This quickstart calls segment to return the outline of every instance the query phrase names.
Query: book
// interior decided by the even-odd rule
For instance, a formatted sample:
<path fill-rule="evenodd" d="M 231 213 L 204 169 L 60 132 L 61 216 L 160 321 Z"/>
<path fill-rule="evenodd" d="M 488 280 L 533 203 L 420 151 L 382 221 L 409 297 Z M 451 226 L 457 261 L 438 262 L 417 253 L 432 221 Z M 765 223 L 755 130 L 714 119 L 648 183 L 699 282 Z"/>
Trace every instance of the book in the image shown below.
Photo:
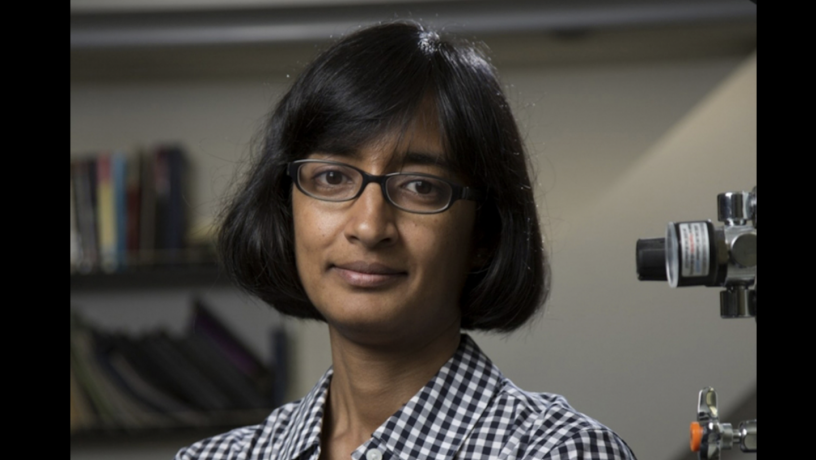
<path fill-rule="evenodd" d="M 177 345 L 186 358 L 200 370 L 210 382 L 217 386 L 229 397 L 233 409 L 269 408 L 269 399 L 259 392 L 252 382 L 210 343 L 200 336 L 188 334 L 178 340 Z"/>
<path fill-rule="evenodd" d="M 155 385 L 134 367 L 125 355 L 118 350 L 108 355 L 108 361 L 111 367 L 130 388 L 133 393 L 157 412 L 167 416 L 175 425 L 188 426 L 199 426 L 207 423 L 207 416 L 197 411 L 189 405 L 168 393 L 162 388 Z M 170 425 L 166 421 L 162 425 Z"/>
<path fill-rule="evenodd" d="M 77 208 L 74 175 L 73 171 L 74 167 L 72 162 L 71 169 L 70 208 L 70 266 L 71 273 L 78 271 L 81 261 L 82 256 L 80 238 L 80 233 L 77 215 Z"/>
<path fill-rule="evenodd" d="M 72 312 L 71 320 L 70 347 L 71 358 L 70 367 L 82 391 L 86 396 L 92 410 L 91 417 L 94 426 L 112 426 L 115 422 L 115 409 L 106 394 L 96 369 L 93 365 L 90 349 L 90 339 L 87 325 Z"/>
<path fill-rule="evenodd" d="M 127 337 L 117 334 L 112 336 L 117 351 L 129 368 L 133 369 L 146 384 L 164 394 L 160 407 L 170 412 L 187 412 L 199 410 L 190 402 L 184 387 L 179 385 L 172 375 L 167 372 L 167 367 L 154 357 L 154 353 L 146 344 L 156 332 L 150 332 L 137 337 Z"/>
<path fill-rule="evenodd" d="M 134 401 L 138 401 L 139 409 L 136 414 L 140 420 L 139 426 L 146 428 L 161 428 L 199 426 L 204 426 L 212 423 L 212 416 L 187 401 L 189 390 L 179 389 L 183 393 L 179 398 L 161 385 L 157 385 L 146 375 L 135 366 L 130 361 L 132 351 L 139 348 L 133 346 L 134 339 L 121 334 L 109 334 L 97 333 L 100 339 L 98 343 L 98 357 L 102 368 L 106 371 L 110 381 L 126 393 Z M 172 385 L 178 385 L 173 374 L 167 374 L 167 369 L 159 366 L 160 371 L 168 378 L 164 382 L 172 381 Z M 154 340 L 157 332 L 148 334 L 149 340 Z M 123 353 L 123 348 L 130 348 L 130 353 Z"/>
<path fill-rule="evenodd" d="M 137 256 L 140 248 L 140 234 L 139 236 L 141 214 L 140 210 L 141 202 L 141 174 L 143 166 L 142 156 L 145 154 L 138 148 L 135 152 L 128 156 L 126 165 L 125 206 L 126 206 L 125 243 L 126 263 L 130 265 L 134 256 Z"/>
<path fill-rule="evenodd" d="M 158 261 L 164 261 L 163 258 L 165 251 L 169 246 L 167 229 L 169 222 L 169 209 L 170 179 L 168 159 L 168 152 L 164 147 L 160 146 L 154 151 L 153 176 L 154 210 L 153 229 L 154 245 L 153 243 L 154 255 Z"/>
<path fill-rule="evenodd" d="M 120 332 L 105 332 L 86 320 L 72 308 L 71 317 L 71 433 L 84 430 L 134 430 L 196 426 L 233 425 L 238 426 L 266 415 L 276 400 L 270 378 L 274 373 L 255 356 L 251 360 L 263 369 L 251 375 L 246 374 L 248 367 L 238 368 L 222 348 L 227 340 L 248 355 L 253 355 L 252 351 L 236 336 L 199 300 L 199 325 L 208 324 L 197 333 L 192 327 L 180 336 L 172 335 L 163 330 L 155 330 L 133 336 Z M 275 346 L 276 363 L 283 364 L 285 347 L 278 336 Z"/>
<path fill-rule="evenodd" d="M 175 145 L 166 146 L 168 178 L 169 176 L 169 183 L 166 236 L 166 245 L 169 252 L 168 256 L 172 262 L 177 262 L 182 259 L 183 251 L 186 247 L 186 240 L 188 225 L 188 208 L 187 204 L 188 184 L 188 166 L 186 157 L 182 147 Z"/>
<path fill-rule="evenodd" d="M 86 159 L 89 196 L 90 198 L 90 208 L 92 211 L 94 222 L 94 238 L 96 254 L 95 267 L 96 269 L 99 262 L 99 240 L 97 216 L 98 200 L 98 169 L 97 164 L 98 160 L 98 156 L 94 155 Z"/>
<path fill-rule="evenodd" d="M 106 359 L 100 352 L 98 344 L 99 332 L 91 329 L 88 336 L 84 338 L 82 346 L 86 348 L 80 351 L 90 356 L 88 362 L 96 382 L 111 410 L 111 423 L 105 428 L 141 428 L 162 426 L 166 420 L 160 414 L 133 396 L 116 374 L 112 373 Z"/>
<path fill-rule="evenodd" d="M 153 254 L 156 248 L 155 241 L 156 202 L 155 169 L 156 156 L 154 150 L 148 150 L 140 153 L 140 205 L 139 214 L 140 218 L 139 225 L 139 260 L 141 264 L 149 263 L 153 261 Z"/>
<path fill-rule="evenodd" d="M 126 152 L 117 149 L 111 156 L 111 179 L 114 204 L 115 231 L 114 246 L 115 255 L 114 259 L 115 263 L 114 270 L 121 270 L 125 265 L 126 257 L 127 215 L 126 195 L 127 159 Z"/>
<path fill-rule="evenodd" d="M 70 429 L 72 433 L 74 432 L 92 427 L 95 416 L 94 412 L 87 398 L 78 381 L 74 372 L 73 365 L 70 369 Z"/>
<path fill-rule="evenodd" d="M 155 262 L 161 264 L 174 264 L 182 261 L 188 244 L 186 240 L 189 226 L 188 209 L 188 165 L 185 153 L 182 147 L 171 144 L 156 146 L 150 154 L 150 173 L 142 179 L 142 204 L 145 208 L 141 215 L 148 220 L 142 223 L 141 230 L 146 233 L 142 242 L 152 250 L 152 256 Z"/>
<path fill-rule="evenodd" d="M 72 160 L 72 227 L 71 266 L 72 272 L 86 273 L 99 269 L 110 273 L 128 267 L 183 263 L 188 254 L 190 226 L 189 165 L 184 148 L 175 144 L 161 144 L 148 149 L 139 148 L 131 152 L 120 150 L 99 152 L 81 160 Z"/>
<path fill-rule="evenodd" d="M 104 152 L 98 155 L 96 163 L 97 180 L 96 185 L 96 194 L 97 198 L 95 211 L 96 209 L 98 242 L 100 255 L 100 267 L 107 272 L 115 271 L 117 267 L 116 260 L 117 245 L 116 240 L 117 228 L 114 191 L 111 154 Z"/>
<path fill-rule="evenodd" d="M 238 369 L 253 381 L 267 384 L 271 382 L 270 370 L 268 366 L 264 365 L 253 350 L 219 318 L 213 312 L 200 298 L 193 298 L 193 311 L 189 328 L 191 334 L 199 335 L 208 340 Z"/>
<path fill-rule="evenodd" d="M 77 381 L 84 390 L 93 406 L 96 417 L 94 428 L 108 429 L 115 428 L 135 428 L 159 426 L 162 421 L 161 417 L 129 394 L 112 378 L 98 352 L 96 341 L 99 333 L 75 315 L 72 315 L 71 348 L 71 368 L 77 377 Z"/>
<path fill-rule="evenodd" d="M 142 342 L 142 346 L 152 354 L 154 360 L 172 380 L 176 393 L 181 395 L 190 403 L 200 410 L 209 411 L 227 410 L 231 408 L 228 397 L 207 379 L 204 374 L 192 365 L 179 351 L 173 341 L 162 330 L 152 334 Z"/>
<path fill-rule="evenodd" d="M 95 169 L 94 159 L 89 158 L 76 160 L 71 163 L 76 202 L 76 211 L 80 248 L 81 253 L 77 270 L 81 273 L 89 273 L 97 266 L 96 221 L 96 213 L 94 207 L 92 190 L 94 186 L 91 171 Z"/>
<path fill-rule="evenodd" d="M 112 419 L 112 411 L 108 402 L 104 399 L 102 391 L 93 375 L 89 362 L 89 356 L 85 343 L 87 335 L 86 326 L 80 317 L 72 311 L 70 327 L 70 364 L 71 372 L 75 377 L 81 392 L 85 395 L 90 409 L 88 417 L 92 424 L 110 423 Z"/>

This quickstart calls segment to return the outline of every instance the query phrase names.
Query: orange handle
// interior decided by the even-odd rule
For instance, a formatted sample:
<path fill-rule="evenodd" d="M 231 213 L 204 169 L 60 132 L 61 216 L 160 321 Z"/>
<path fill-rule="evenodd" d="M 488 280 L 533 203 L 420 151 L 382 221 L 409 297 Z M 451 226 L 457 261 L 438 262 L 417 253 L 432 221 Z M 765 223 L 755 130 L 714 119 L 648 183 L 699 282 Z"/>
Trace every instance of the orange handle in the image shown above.
<path fill-rule="evenodd" d="M 692 452 L 698 452 L 700 448 L 703 432 L 703 428 L 699 423 L 695 421 L 690 423 L 690 447 Z"/>

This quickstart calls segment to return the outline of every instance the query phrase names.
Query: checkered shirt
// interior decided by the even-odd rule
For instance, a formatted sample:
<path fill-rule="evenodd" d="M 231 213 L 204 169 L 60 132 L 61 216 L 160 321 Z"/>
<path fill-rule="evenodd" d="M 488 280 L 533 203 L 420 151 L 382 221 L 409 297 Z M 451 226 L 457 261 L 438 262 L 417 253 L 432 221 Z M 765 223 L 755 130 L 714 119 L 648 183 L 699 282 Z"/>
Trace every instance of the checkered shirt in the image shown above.
<path fill-rule="evenodd" d="M 431 380 L 399 410 L 384 422 L 363 445 L 359 446 L 350 456 L 355 460 L 473 459 L 558 459 L 605 460 L 636 459 L 627 444 L 610 429 L 572 408 L 563 397 L 555 394 L 525 392 L 506 379 L 469 336 L 463 334 L 458 349 Z M 331 367 L 304 398 L 278 408 L 261 424 L 238 429 L 200 441 L 179 451 L 175 460 L 317 460 L 320 453 L 320 436 L 324 408 L 332 372 Z"/>

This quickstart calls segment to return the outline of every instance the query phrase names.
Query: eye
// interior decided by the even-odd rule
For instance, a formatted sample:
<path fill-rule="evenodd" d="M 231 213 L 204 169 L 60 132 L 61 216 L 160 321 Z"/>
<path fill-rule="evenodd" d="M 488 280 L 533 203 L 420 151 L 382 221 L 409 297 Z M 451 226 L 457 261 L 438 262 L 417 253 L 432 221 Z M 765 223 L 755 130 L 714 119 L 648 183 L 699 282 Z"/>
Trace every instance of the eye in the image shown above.
<path fill-rule="evenodd" d="M 424 180 L 415 180 L 403 185 L 406 189 L 415 193 L 423 195 L 431 193 L 434 191 L 434 186 L 431 182 Z"/>
<path fill-rule="evenodd" d="M 326 171 L 318 175 L 317 179 L 321 180 L 330 185 L 338 185 L 344 183 L 344 175 L 340 171 L 334 170 L 329 170 L 331 171 Z"/>
<path fill-rule="evenodd" d="M 393 179 L 391 184 L 393 196 L 401 195 L 402 199 L 415 201 L 421 200 L 426 202 L 430 200 L 434 201 L 447 199 L 450 194 L 449 186 L 442 180 L 427 176 L 405 174 L 397 176 Z"/>
<path fill-rule="evenodd" d="M 310 181 L 319 187 L 329 187 L 338 186 L 355 182 L 351 172 L 341 167 L 323 167 L 312 171 L 309 175 Z"/>
<path fill-rule="evenodd" d="M 347 166 L 322 162 L 307 162 L 302 165 L 299 173 L 298 186 L 306 193 L 314 197 L 335 201 L 341 201 L 350 198 L 356 193 L 361 177 L 357 171 Z"/>

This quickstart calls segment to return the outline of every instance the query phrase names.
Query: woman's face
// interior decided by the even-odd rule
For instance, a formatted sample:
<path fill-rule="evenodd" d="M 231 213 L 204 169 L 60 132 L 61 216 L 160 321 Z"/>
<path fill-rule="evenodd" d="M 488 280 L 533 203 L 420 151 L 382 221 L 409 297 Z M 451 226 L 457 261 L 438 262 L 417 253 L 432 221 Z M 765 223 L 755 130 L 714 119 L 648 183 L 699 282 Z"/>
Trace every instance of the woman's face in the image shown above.
<path fill-rule="evenodd" d="M 309 197 L 294 187 L 292 191 L 296 261 L 299 276 L 309 298 L 335 331 L 356 342 L 381 345 L 434 338 L 444 331 L 455 328 L 457 335 L 460 316 L 459 300 L 472 259 L 475 203 L 458 199 L 447 211 L 436 214 L 415 214 L 398 209 L 385 200 L 378 184 L 370 182 L 357 199 L 345 202 L 328 202 Z M 437 123 L 416 122 L 402 137 L 392 136 L 375 141 L 352 153 L 314 152 L 307 158 L 340 161 L 357 167 L 371 174 L 381 175 L 393 172 L 419 172 L 439 176 L 458 183 L 463 181 L 443 166 L 444 152 Z"/>

